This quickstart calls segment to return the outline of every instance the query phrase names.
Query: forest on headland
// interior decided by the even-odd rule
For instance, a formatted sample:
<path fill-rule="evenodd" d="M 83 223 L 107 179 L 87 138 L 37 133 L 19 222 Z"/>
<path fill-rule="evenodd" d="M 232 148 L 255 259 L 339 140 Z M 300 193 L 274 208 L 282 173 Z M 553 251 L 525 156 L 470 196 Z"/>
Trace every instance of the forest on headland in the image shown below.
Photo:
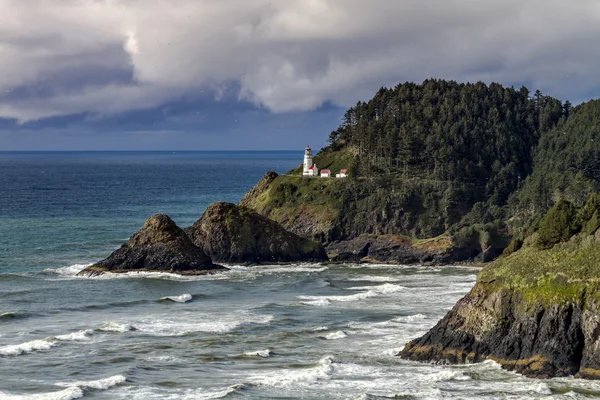
<path fill-rule="evenodd" d="M 514 239 L 519 242 L 538 228 L 541 219 L 550 208 L 562 201 L 581 208 L 600 187 L 600 101 L 591 101 L 577 106 L 523 87 L 518 90 L 495 83 L 464 83 L 431 79 L 419 84 L 407 82 L 392 88 L 381 88 L 371 100 L 359 103 L 347 110 L 339 127 L 329 134 L 329 144 L 313 158 L 320 168 L 350 168 L 350 178 L 341 182 L 308 182 L 288 177 L 278 177 L 267 193 L 244 202 L 298 233 L 311 234 L 324 242 L 352 239 L 361 235 L 405 235 L 413 240 L 448 236 L 456 246 L 468 246 L 471 242 L 483 248 L 495 246 L 502 250 Z M 307 214 L 318 222 L 308 226 L 301 214 Z"/>

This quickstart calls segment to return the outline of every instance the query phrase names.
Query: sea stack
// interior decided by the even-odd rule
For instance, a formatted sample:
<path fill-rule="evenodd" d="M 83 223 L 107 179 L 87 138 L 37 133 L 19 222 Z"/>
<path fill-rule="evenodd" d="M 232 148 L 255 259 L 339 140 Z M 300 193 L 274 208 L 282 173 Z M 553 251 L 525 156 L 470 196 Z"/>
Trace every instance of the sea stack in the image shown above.
<path fill-rule="evenodd" d="M 288 231 L 275 222 L 246 207 L 224 202 L 217 202 L 209 206 L 199 220 L 185 230 L 195 245 L 202 248 L 215 262 L 257 264 L 266 263 L 305 262 L 316 262 L 327 261 L 327 256 L 323 247 L 314 241 L 301 237 Z"/>
<path fill-rule="evenodd" d="M 151 215 L 145 223 L 143 228 L 132 235 L 129 240 L 107 258 L 81 271 L 78 275 L 87 276 L 101 275 L 106 272 L 120 273 L 145 271 L 174 273 L 184 275 L 193 275 L 204 274 L 227 269 L 213 263 L 210 257 L 192 242 L 182 229 L 178 227 L 171 218 L 163 214 Z"/>

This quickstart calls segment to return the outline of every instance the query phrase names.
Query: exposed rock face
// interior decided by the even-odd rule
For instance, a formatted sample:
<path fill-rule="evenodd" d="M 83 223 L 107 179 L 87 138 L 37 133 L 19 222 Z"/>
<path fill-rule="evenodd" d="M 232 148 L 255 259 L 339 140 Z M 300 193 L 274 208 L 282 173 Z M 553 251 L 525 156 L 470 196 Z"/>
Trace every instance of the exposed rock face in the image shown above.
<path fill-rule="evenodd" d="M 82 270 L 78 275 L 99 275 L 105 272 L 119 273 L 137 271 L 146 271 L 165 272 L 181 274 L 202 274 L 219 270 L 224 270 L 225 268 L 214 264 L 209 256 L 193 243 L 187 235 L 167 215 L 157 214 L 150 217 L 145 223 L 144 227 L 132 235 L 128 241 L 106 259 Z"/>
<path fill-rule="evenodd" d="M 326 252 L 320 244 L 298 236 L 286 230 L 278 224 L 248 208 L 230 203 L 218 202 L 209 206 L 200 219 L 190 227 L 185 230 L 194 243 L 201 248 L 215 261 L 227 263 L 263 263 L 296 262 L 302 261 L 311 262 L 327 261 Z"/>
<path fill-rule="evenodd" d="M 419 249 L 411 246 L 410 242 L 404 242 L 392 236 L 380 237 L 374 237 L 362 236 L 352 240 L 334 242 L 325 247 L 328 255 L 332 261 L 347 262 L 373 261 L 384 263 L 412 264 L 432 261 L 434 257 L 433 253 L 423 249 Z"/>
<path fill-rule="evenodd" d="M 586 378 L 600 378 L 600 317 L 597 293 L 591 294 L 587 289 L 577 294 L 578 300 L 565 302 L 545 304 L 541 301 L 524 298 L 519 291 L 506 288 L 492 288 L 491 284 L 480 282 L 433 328 L 422 337 L 407 344 L 400 354 L 404 358 L 420 361 L 429 361 L 456 363 L 475 362 L 490 359 L 497 361 L 505 368 L 530 376 L 543 378 L 561 376 L 575 375 Z"/>

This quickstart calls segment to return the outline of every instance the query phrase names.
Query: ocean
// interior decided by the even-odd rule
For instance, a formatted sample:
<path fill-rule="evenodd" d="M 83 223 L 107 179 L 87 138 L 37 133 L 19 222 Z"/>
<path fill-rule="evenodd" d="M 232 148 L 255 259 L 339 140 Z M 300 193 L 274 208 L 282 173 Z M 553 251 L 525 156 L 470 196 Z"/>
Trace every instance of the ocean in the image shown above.
<path fill-rule="evenodd" d="M 600 395 L 600 383 L 569 378 L 537 380 L 502 370 L 495 362 L 458 366 L 420 364 L 395 357 L 406 342 L 425 333 L 473 286 L 478 269 L 458 266 L 438 267 L 390 265 L 323 265 L 305 264 L 255 267 L 233 266 L 230 272 L 201 278 L 152 273 L 84 278 L 74 276 L 82 268 L 109 255 L 141 227 L 148 216 L 158 212 L 169 214 L 182 228 L 191 225 L 212 201 L 237 201 L 269 170 L 284 172 L 302 163 L 301 152 L 130 152 L 0 153 L 0 399 L 240 399 L 491 399 L 592 398 Z"/>

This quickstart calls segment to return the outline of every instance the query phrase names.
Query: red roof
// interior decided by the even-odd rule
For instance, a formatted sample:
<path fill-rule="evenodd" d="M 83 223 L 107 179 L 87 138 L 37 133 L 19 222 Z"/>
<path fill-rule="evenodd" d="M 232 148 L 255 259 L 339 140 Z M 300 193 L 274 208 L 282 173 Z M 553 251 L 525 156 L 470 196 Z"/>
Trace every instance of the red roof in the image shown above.
<path fill-rule="evenodd" d="M 323 169 L 322 171 L 321 169 L 321 173 L 327 173 L 331 172 L 327 169 Z"/>
<path fill-rule="evenodd" d="M 347 169 L 343 169 L 339 171 L 341 172 L 340 173 L 344 174 L 347 173 L 348 170 Z"/>
<path fill-rule="evenodd" d="M 309 170 L 313 170 L 314 169 L 314 165 L 310 167 Z"/>

